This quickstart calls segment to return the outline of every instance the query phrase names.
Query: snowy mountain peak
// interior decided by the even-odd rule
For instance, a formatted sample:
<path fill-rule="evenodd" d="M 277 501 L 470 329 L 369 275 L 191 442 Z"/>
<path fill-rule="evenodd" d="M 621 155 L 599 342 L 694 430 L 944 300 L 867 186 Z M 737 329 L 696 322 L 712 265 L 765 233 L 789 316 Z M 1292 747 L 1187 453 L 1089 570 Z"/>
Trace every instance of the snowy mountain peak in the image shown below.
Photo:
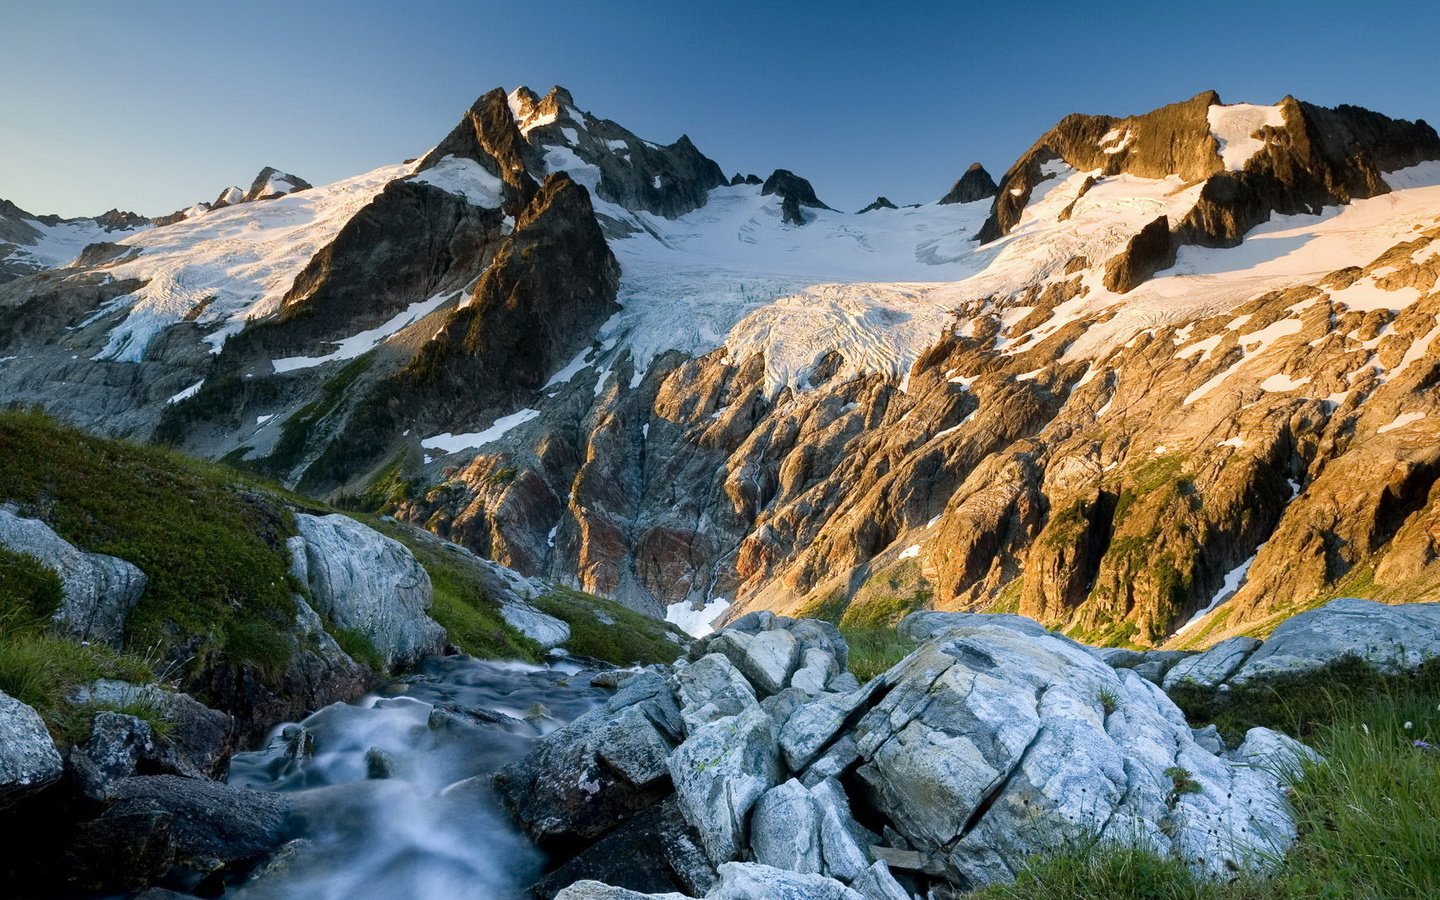
<path fill-rule="evenodd" d="M 243 196 L 240 202 L 248 202 L 271 199 L 311 188 L 311 184 L 303 179 L 267 165 L 259 171 L 249 190 Z"/>

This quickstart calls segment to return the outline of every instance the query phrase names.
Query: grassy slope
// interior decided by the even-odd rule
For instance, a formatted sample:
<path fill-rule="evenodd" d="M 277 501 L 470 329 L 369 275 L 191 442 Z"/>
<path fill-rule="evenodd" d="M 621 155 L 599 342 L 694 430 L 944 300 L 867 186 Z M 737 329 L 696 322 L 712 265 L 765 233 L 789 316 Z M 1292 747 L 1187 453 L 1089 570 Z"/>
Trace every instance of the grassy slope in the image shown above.
<path fill-rule="evenodd" d="M 565 621 L 571 627 L 571 638 L 566 647 L 577 655 L 604 660 L 618 665 L 670 663 L 682 653 L 682 646 L 666 635 L 688 640 L 687 636 L 670 624 L 635 611 L 616 602 L 576 590 L 556 586 L 534 603 L 542 611 Z"/>
<path fill-rule="evenodd" d="M 1440 748 L 1440 715 L 1440 659 L 1411 676 L 1383 677 L 1350 660 L 1326 671 L 1225 694 L 1194 692 L 1176 697 L 1196 725 L 1212 720 L 1232 739 L 1252 725 L 1265 724 L 1303 736 L 1325 759 L 1305 766 L 1291 793 L 1299 834 L 1297 844 L 1265 875 L 1220 882 L 1197 878 L 1184 866 L 1143 851 L 1113 847 L 1079 846 L 1053 856 L 1034 860 L 1014 885 L 992 887 L 972 894 L 977 900 L 1028 900 L 1107 897 L 1164 900 L 1249 900 L 1261 898 L 1440 898 Z"/>

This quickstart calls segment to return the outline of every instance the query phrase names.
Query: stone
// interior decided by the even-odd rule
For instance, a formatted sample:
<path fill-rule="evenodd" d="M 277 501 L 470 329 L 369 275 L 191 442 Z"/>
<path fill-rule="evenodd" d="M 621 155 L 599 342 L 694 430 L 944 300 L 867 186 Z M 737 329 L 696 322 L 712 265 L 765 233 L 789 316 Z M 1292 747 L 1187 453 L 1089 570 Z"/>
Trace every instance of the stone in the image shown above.
<path fill-rule="evenodd" d="M 149 765 L 150 774 L 164 773 L 196 778 L 217 778 L 223 775 L 238 738 L 235 720 L 225 713 L 208 708 L 187 694 L 169 690 L 158 685 L 139 685 L 112 679 L 101 679 L 81 688 L 70 698 L 78 705 L 95 704 L 114 709 L 139 706 L 152 710 L 169 725 L 165 738 L 153 737 L 148 744 L 152 748 L 139 758 Z"/>
<path fill-rule="evenodd" d="M 802 650 L 801 663 L 790 678 L 790 686 L 797 688 L 810 696 L 815 696 L 824 691 L 832 677 L 838 674 L 836 662 L 832 654 L 818 647 L 812 647 Z"/>
<path fill-rule="evenodd" d="M 364 758 L 367 779 L 388 779 L 394 776 L 395 761 L 391 755 L 381 748 L 372 746 L 366 752 Z"/>
<path fill-rule="evenodd" d="M 851 888 L 868 900 L 912 900 L 911 896 L 895 879 L 884 860 L 877 860 L 849 884 Z"/>
<path fill-rule="evenodd" d="M 1285 620 L 1228 680 L 1237 686 L 1259 678 L 1315 671 L 1347 657 L 1358 658 L 1386 674 L 1414 669 L 1428 659 L 1440 656 L 1440 603 L 1389 605 L 1367 600 L 1343 598 Z"/>
<path fill-rule="evenodd" d="M 1164 675 L 1163 686 L 1168 692 L 1181 684 L 1205 688 L 1213 688 L 1230 677 L 1261 644 L 1259 640 L 1244 636 L 1238 636 L 1219 642 L 1202 653 L 1187 657 L 1175 663 Z"/>
<path fill-rule="evenodd" d="M 1112 668 L 1087 649 L 1061 637 L 976 618 L 974 626 L 946 628 L 883 677 L 887 691 L 856 723 L 853 733 L 862 762 L 856 771 L 870 807 L 890 821 L 922 865 L 957 884 L 978 885 L 1010 880 L 1029 856 L 1089 834 L 1149 845 L 1218 875 L 1253 864 L 1260 854 L 1282 851 L 1294 834 L 1281 781 L 1274 773 L 1220 756 L 1198 744 L 1182 713 L 1159 688 L 1130 670 Z M 1170 770 L 1184 768 L 1196 791 L 1176 794 Z M 889 852 L 883 858 L 892 866 L 906 863 Z"/>
<path fill-rule="evenodd" d="M 697 835 L 682 816 L 675 798 L 671 796 L 635 816 L 550 872 L 530 889 L 532 896 L 547 897 L 565 893 L 561 889 L 578 881 L 594 881 L 638 892 L 678 891 L 688 896 L 700 896 L 716 882 L 716 876 Z"/>
<path fill-rule="evenodd" d="M 880 682 L 872 682 L 870 686 L 845 694 L 826 693 L 796 709 L 786 721 L 780 731 L 779 740 L 788 767 L 793 771 L 804 771 L 831 742 L 846 724 L 850 717 L 868 704 Z"/>
<path fill-rule="evenodd" d="M 831 745 L 804 770 L 802 781 L 807 787 L 811 787 L 827 778 L 837 778 L 847 773 L 857 765 L 861 758 L 856 742 L 850 733 L 840 735 Z"/>
<path fill-rule="evenodd" d="M 157 755 L 153 730 L 148 723 L 133 716 L 112 712 L 100 712 L 92 718 L 90 738 L 82 745 L 72 748 L 67 761 L 76 783 L 87 797 L 100 801 L 106 800 L 116 784 L 135 775 L 138 763 L 143 759 L 152 759 Z"/>
<path fill-rule="evenodd" d="M 750 684 L 729 659 L 721 653 L 710 653 L 676 671 L 674 681 L 687 734 L 716 719 L 737 714 L 758 701 Z"/>
<path fill-rule="evenodd" d="M 707 900 L 863 900 L 862 896 L 836 880 L 819 875 L 795 873 L 756 863 L 731 862 L 719 866 L 720 883 L 706 895 Z"/>
<path fill-rule="evenodd" d="M 725 654 L 753 686 L 757 695 L 762 698 L 776 693 L 784 688 L 798 661 L 800 645 L 789 631 L 778 628 L 751 635 L 741 631 L 723 631 L 710 645 L 710 650 Z"/>
<path fill-rule="evenodd" d="M 584 847 L 671 794 L 669 741 L 681 735 L 680 713 L 667 680 L 651 671 L 631 677 L 606 703 L 543 737 L 527 755 L 501 769 L 493 778 L 494 788 L 519 825 L 544 849 Z"/>
<path fill-rule="evenodd" d="M 57 573 L 62 585 L 62 602 L 54 617 L 71 635 L 81 640 L 95 640 L 118 647 L 122 641 L 127 617 L 144 592 L 148 580 L 143 572 L 127 561 L 103 554 L 83 552 L 64 540 L 42 521 L 17 515 L 12 509 L 0 507 L 0 544 L 15 552 L 29 555 Z"/>
<path fill-rule="evenodd" d="M 750 845 L 756 862 L 798 873 L 823 873 L 820 811 L 811 794 L 800 782 L 792 779 L 767 791 L 756 803 L 752 817 Z"/>
<path fill-rule="evenodd" d="M 542 612 L 526 603 L 518 602 L 500 603 L 499 610 L 502 617 L 508 625 L 546 649 L 564 645 L 570 638 L 570 626 L 562 620 Z"/>
<path fill-rule="evenodd" d="M 62 759 L 39 714 L 29 706 L 4 693 L 0 693 L 0 809 L 7 807 L 59 780 L 63 772 Z"/>
<path fill-rule="evenodd" d="M 823 860 L 823 873 L 847 882 L 857 878 L 872 862 L 866 849 L 878 840 L 876 836 L 865 831 L 853 817 L 845 791 L 833 777 L 822 781 L 808 790 L 819 814 L 820 841 Z"/>
<path fill-rule="evenodd" d="M 584 880 L 573 883 L 554 895 L 556 900 L 689 900 L 688 895 L 672 892 L 660 894 L 640 892 L 619 887 L 614 887 L 594 880 Z"/>
<path fill-rule="evenodd" d="M 337 514 L 322 516 L 297 513 L 295 519 L 299 535 L 290 541 L 294 574 L 309 586 L 317 608 L 338 627 L 352 629 L 368 638 L 390 668 L 412 664 L 426 655 L 440 651 L 446 632 L 426 614 L 432 603 L 432 590 L 428 574 L 405 546 L 348 517 Z"/>
<path fill-rule="evenodd" d="M 710 859 L 717 865 L 738 858 L 748 841 L 747 822 L 752 807 L 766 791 L 781 781 L 781 767 L 773 720 L 757 706 L 730 717 L 710 722 L 693 733 L 671 754 L 668 764 L 682 812 L 687 820 L 701 836 Z"/>
<path fill-rule="evenodd" d="M 183 872 L 196 882 L 221 871 L 236 875 L 261 862 L 292 837 L 300 824 L 288 796 L 281 794 L 246 790 L 207 780 L 163 775 L 127 778 L 110 791 L 110 801 L 99 817 L 76 826 L 72 843 L 64 849 L 70 870 L 81 874 L 78 887 L 101 892 L 134 889 Z"/>

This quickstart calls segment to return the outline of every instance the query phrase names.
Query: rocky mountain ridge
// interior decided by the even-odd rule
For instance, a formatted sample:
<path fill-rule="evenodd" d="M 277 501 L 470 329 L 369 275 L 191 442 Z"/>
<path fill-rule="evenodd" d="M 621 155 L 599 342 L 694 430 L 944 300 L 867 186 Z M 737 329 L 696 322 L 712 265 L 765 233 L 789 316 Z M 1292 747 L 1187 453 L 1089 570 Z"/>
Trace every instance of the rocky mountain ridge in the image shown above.
<path fill-rule="evenodd" d="M 1431 128 L 1348 107 L 1222 105 L 1212 92 L 1137 117 L 1067 116 L 994 183 L 974 166 L 937 205 L 837 214 L 792 172 L 730 180 L 685 137 L 663 148 L 585 112 L 561 89 L 486 93 L 418 163 L 204 215 L 86 250 L 79 263 L 0 286 L 0 381 L 15 401 L 39 403 L 72 420 L 244 463 L 320 494 L 375 497 L 384 509 L 523 572 L 558 578 L 656 614 L 701 618 L 765 608 L 853 622 L 885 619 L 915 608 L 1018 611 L 1096 642 L 1196 644 L 1259 630 L 1340 592 L 1423 600 L 1439 589 L 1433 492 L 1436 355 L 1435 242 L 1440 232 L 1440 140 Z M 263 237 L 237 252 L 231 237 L 253 223 Z"/>

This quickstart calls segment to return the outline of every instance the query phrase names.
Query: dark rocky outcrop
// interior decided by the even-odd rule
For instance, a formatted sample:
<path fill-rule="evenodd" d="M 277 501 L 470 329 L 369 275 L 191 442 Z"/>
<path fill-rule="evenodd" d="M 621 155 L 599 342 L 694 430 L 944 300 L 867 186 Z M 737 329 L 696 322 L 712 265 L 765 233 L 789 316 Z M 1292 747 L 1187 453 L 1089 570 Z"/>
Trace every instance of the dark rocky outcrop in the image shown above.
<path fill-rule="evenodd" d="M 1132 237 L 1124 250 L 1106 263 L 1104 282 L 1106 288 L 1117 293 L 1126 293 L 1141 284 L 1157 271 L 1174 265 L 1177 250 L 1172 242 L 1168 218 L 1162 215 L 1153 220 Z"/>
<path fill-rule="evenodd" d="M 938 202 L 942 204 L 967 203 L 994 197 L 998 194 L 999 189 L 993 179 L 980 163 L 976 162 L 971 164 L 964 174 Z"/>
<path fill-rule="evenodd" d="M 870 204 L 858 211 L 858 215 L 880 209 L 897 209 L 898 207 L 887 198 L 883 196 L 879 196 Z"/>
<path fill-rule="evenodd" d="M 240 202 L 250 202 L 271 199 L 299 191 L 310 189 L 312 185 L 303 179 L 266 165 L 253 180 L 250 188 L 242 197 Z"/>
<path fill-rule="evenodd" d="M 729 182 L 730 186 L 747 185 L 762 185 L 764 181 L 754 174 L 743 175 L 737 172 Z"/>
<path fill-rule="evenodd" d="M 805 225 L 805 219 L 801 208 L 824 209 L 831 209 L 818 199 L 809 181 L 783 169 L 777 169 L 763 182 L 762 196 L 777 195 L 782 199 L 782 220 L 788 224 Z"/>
<path fill-rule="evenodd" d="M 448 155 L 476 161 L 490 174 L 500 179 L 505 185 L 505 210 L 512 213 L 530 202 L 538 187 L 533 173 L 542 171 L 540 155 L 525 139 L 517 127 L 503 88 L 495 88 L 480 97 L 465 114 L 459 124 L 417 164 L 416 171 L 423 171 L 436 165 Z"/>

